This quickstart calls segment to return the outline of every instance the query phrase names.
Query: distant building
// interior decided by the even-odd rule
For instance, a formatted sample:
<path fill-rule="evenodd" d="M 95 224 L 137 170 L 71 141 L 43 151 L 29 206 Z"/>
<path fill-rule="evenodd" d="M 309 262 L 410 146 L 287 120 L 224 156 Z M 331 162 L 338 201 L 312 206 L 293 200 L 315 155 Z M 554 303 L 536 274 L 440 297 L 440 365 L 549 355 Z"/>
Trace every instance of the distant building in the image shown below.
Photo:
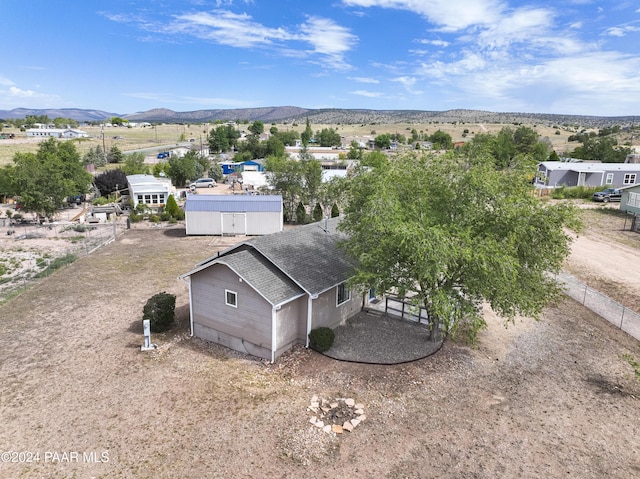
<path fill-rule="evenodd" d="M 90 136 L 85 131 L 77 129 L 67 128 L 56 128 L 52 125 L 40 124 L 34 124 L 35 127 L 26 130 L 26 137 L 34 137 L 73 138 L 86 138 Z"/>

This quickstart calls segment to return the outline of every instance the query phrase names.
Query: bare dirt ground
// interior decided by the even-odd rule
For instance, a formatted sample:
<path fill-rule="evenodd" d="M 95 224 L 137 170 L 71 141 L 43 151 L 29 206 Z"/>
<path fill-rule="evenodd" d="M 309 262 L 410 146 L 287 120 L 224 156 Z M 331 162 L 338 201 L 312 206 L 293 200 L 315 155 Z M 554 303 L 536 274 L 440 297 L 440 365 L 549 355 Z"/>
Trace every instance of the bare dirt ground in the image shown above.
<path fill-rule="evenodd" d="M 381 366 L 341 363 L 299 347 L 273 365 L 188 337 L 188 288 L 176 276 L 236 240 L 224 238 L 187 238 L 180 229 L 129 230 L 116 241 L 79 260 L 0 307 L 0 478 L 85 478 L 292 477 L 329 478 L 635 478 L 640 476 L 640 421 L 638 413 L 640 386 L 627 357 L 640 358 L 639 343 L 570 299 L 549 307 L 539 323 L 524 319 L 507 328 L 487 310 L 488 327 L 475 348 L 449 341 L 435 356 L 405 365 Z M 590 229 L 579 237 L 567 268 L 587 279 L 614 281 L 609 269 L 626 274 L 613 291 L 625 297 L 637 297 L 640 283 L 625 276 L 638 262 L 637 238 L 620 231 L 623 219 L 594 211 Z M 365 405 L 367 419 L 351 433 L 325 434 L 310 424 L 309 400 L 314 396 L 352 399 Z M 156 352 L 142 353 L 141 314 L 145 301 L 160 290 L 176 294 L 179 323 L 173 331 L 152 338 L 159 347 Z M 595 256 L 608 258 L 605 263 L 588 263 Z M 622 244 L 631 256 L 615 254 Z M 617 242 L 599 240 L 604 233 Z"/>

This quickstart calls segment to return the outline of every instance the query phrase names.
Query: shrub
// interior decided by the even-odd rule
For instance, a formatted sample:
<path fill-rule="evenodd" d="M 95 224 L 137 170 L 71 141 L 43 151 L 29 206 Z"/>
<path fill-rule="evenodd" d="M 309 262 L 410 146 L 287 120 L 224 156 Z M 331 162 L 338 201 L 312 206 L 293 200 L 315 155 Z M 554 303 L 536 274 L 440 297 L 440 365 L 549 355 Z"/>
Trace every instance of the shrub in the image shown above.
<path fill-rule="evenodd" d="M 307 220 L 306 210 L 303 204 L 300 202 L 297 207 L 296 212 L 296 223 L 301 224 L 306 224 Z"/>
<path fill-rule="evenodd" d="M 153 222 L 154 223 L 159 223 L 160 221 L 160 216 L 156 215 L 157 214 L 153 214 L 149 216 L 149 221 Z"/>
<path fill-rule="evenodd" d="M 129 215 L 129 219 L 131 223 L 135 223 L 140 221 L 143 219 L 143 215 L 135 213 L 136 212 L 131 212 Z"/>
<path fill-rule="evenodd" d="M 311 331 L 309 335 L 309 344 L 311 348 L 321 353 L 326 351 L 330 349 L 334 341 L 335 337 L 335 333 L 331 328 L 325 327 L 320 327 Z"/>
<path fill-rule="evenodd" d="M 320 203 L 316 203 L 316 205 L 313 211 L 313 221 L 316 222 L 321 221 L 323 217 L 323 211 L 321 206 Z"/>
<path fill-rule="evenodd" d="M 169 195 L 168 199 L 167 200 L 165 211 L 167 213 L 172 217 L 176 218 L 177 219 L 180 210 L 175 199 L 173 195 Z"/>
<path fill-rule="evenodd" d="M 160 220 L 163 221 L 169 221 L 173 218 L 171 214 L 167 211 L 164 211 L 160 213 Z"/>
<path fill-rule="evenodd" d="M 149 298 L 143 309 L 143 320 L 149 320 L 151 331 L 155 333 L 163 332 L 169 330 L 172 326 L 175 319 L 175 306 L 176 296 L 165 292 L 160 292 Z"/>

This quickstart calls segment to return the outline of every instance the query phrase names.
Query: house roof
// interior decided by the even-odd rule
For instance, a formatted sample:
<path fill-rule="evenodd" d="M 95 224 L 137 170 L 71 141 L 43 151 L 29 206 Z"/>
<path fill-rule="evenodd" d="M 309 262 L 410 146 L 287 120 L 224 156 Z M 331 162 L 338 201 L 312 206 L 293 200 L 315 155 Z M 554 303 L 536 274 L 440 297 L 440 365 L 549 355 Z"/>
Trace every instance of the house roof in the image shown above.
<path fill-rule="evenodd" d="M 316 296 L 350 278 L 353 268 L 353 263 L 339 247 L 339 241 L 346 239 L 346 235 L 336 230 L 340 218 L 333 218 L 281 232 L 253 238 L 239 244 L 223 252 L 218 256 L 211 257 L 197 264 L 195 269 L 181 276 L 186 277 L 217 263 L 238 261 L 246 268 L 265 268 L 266 263 L 276 268 L 291 281 L 309 295 Z M 273 295 L 284 293 L 283 289 L 278 292 L 270 290 L 276 285 L 270 284 L 262 286 Z M 250 255 L 244 254 L 245 251 L 252 251 L 257 254 Z M 240 259 L 230 257 L 243 253 Z M 277 288 L 284 288 L 283 283 Z M 263 280 L 258 284 L 264 284 Z"/>
<path fill-rule="evenodd" d="M 610 163 L 592 163 L 572 162 L 550 161 L 540 163 L 546 170 L 559 171 L 592 172 L 613 172 L 618 171 L 633 172 L 640 171 L 640 164 Z"/>
<path fill-rule="evenodd" d="M 279 195 L 210 195 L 201 194 L 203 195 L 188 195 L 185 207 L 186 212 L 198 211 L 211 212 L 215 211 L 228 212 L 282 212 L 282 197 Z"/>
<path fill-rule="evenodd" d="M 263 257 L 257 251 L 250 249 L 238 251 L 233 254 L 226 255 L 216 262 L 226 265 L 264 297 L 267 301 L 273 305 L 277 305 L 304 294 L 304 291 L 298 286 L 280 270 Z"/>

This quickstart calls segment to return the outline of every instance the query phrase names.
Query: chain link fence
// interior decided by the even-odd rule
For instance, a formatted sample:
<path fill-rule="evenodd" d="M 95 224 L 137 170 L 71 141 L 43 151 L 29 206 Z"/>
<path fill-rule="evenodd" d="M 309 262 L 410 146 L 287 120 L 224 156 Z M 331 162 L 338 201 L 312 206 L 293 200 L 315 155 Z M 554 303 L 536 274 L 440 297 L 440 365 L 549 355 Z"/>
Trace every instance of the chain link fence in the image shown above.
<path fill-rule="evenodd" d="M 53 273 L 53 272 L 111 242 L 128 227 L 125 221 L 97 224 L 62 224 L 40 225 L 31 224 L 23 225 L 14 225 L 2 229 L 4 247 L 0 264 L 0 304 L 28 288 L 36 281 Z M 41 240 L 60 240 L 55 243 L 44 244 Z"/>
<path fill-rule="evenodd" d="M 596 290 L 591 288 L 574 277 L 566 273 L 562 273 L 557 276 L 558 281 L 565 285 L 565 293 L 572 298 L 636 339 L 640 340 L 640 314 L 611 299 L 607 296 Z"/>

